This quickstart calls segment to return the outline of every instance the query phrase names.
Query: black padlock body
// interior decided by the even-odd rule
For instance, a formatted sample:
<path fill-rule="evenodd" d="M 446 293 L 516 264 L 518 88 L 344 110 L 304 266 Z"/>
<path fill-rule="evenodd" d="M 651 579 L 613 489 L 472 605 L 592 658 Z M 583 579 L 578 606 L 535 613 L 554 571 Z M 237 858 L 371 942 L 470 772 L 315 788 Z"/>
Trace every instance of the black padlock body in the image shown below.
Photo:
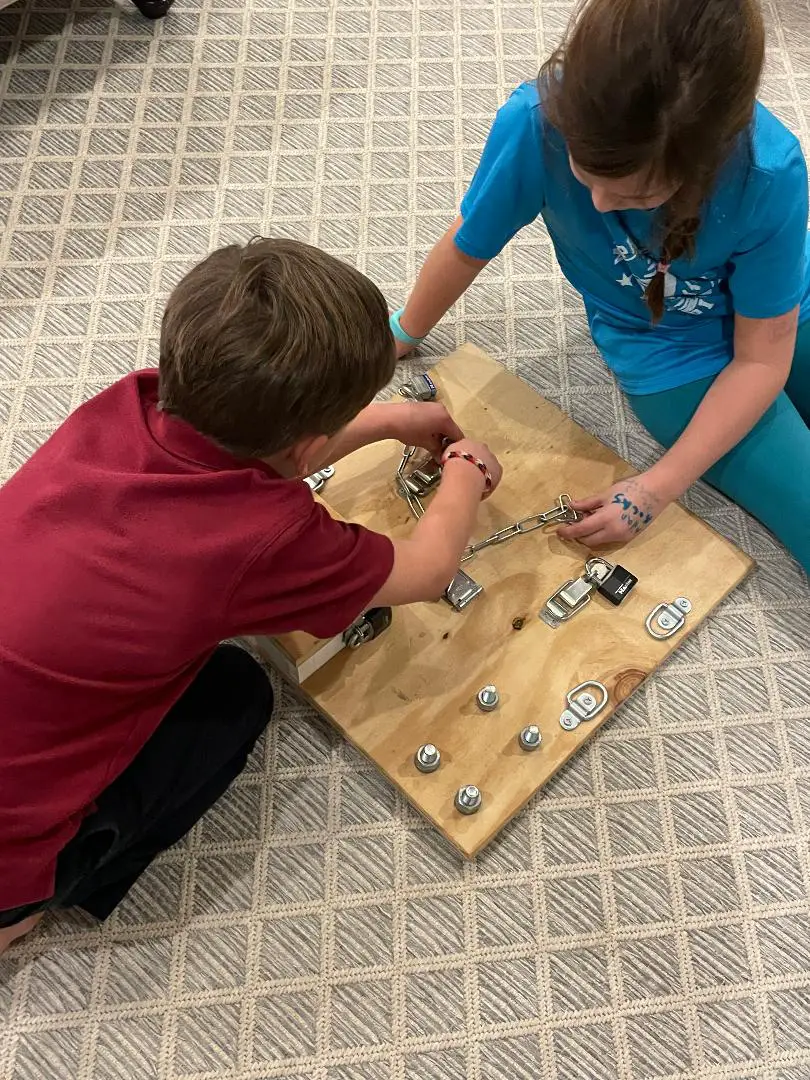
<path fill-rule="evenodd" d="M 608 577 L 601 583 L 597 585 L 597 592 L 615 606 L 619 606 L 638 582 L 638 578 L 621 565 L 616 565 Z"/>
<path fill-rule="evenodd" d="M 389 605 L 385 607 L 377 607 L 366 611 L 364 617 L 371 626 L 373 630 L 372 639 L 378 636 L 391 625 L 392 617 L 392 609 Z"/>

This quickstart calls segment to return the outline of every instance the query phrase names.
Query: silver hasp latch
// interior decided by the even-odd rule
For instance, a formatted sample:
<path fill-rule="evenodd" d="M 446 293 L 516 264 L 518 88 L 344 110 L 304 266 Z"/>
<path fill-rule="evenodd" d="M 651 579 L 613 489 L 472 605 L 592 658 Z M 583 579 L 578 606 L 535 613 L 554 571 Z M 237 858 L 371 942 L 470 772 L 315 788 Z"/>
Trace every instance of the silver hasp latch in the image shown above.
<path fill-rule="evenodd" d="M 568 580 L 547 599 L 539 614 L 541 619 L 551 628 L 556 629 L 560 624 L 571 618 L 585 607 L 590 601 L 595 585 L 583 577 Z"/>
<path fill-rule="evenodd" d="M 442 472 L 441 467 L 434 459 L 427 459 L 407 474 L 402 473 L 402 485 L 412 494 L 422 497 L 430 493 L 440 483 Z"/>
<path fill-rule="evenodd" d="M 582 683 L 575 687 L 566 694 L 567 707 L 561 712 L 560 723 L 564 730 L 573 731 L 584 721 L 590 721 L 603 711 L 608 703 L 609 695 L 605 686 L 598 681 L 590 680 Z"/>
<path fill-rule="evenodd" d="M 678 597 L 670 603 L 660 603 L 650 612 L 645 622 L 645 626 L 649 634 L 657 640 L 664 640 L 670 638 L 684 626 L 685 616 L 692 611 L 691 601 L 685 597 Z"/>
<path fill-rule="evenodd" d="M 483 587 L 462 570 L 459 570 L 450 583 L 443 594 L 443 599 L 457 611 L 461 611 L 473 600 L 484 591 Z"/>

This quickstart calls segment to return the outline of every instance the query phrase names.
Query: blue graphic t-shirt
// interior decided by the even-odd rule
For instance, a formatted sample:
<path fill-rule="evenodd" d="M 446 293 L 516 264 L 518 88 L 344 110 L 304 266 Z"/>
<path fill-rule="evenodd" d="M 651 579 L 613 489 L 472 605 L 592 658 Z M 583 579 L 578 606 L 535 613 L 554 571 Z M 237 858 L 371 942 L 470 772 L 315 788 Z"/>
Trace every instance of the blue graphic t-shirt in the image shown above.
<path fill-rule="evenodd" d="M 628 394 L 649 394 L 665 390 L 718 373 L 732 358 L 734 313 L 760 319 L 784 314 L 800 303 L 802 321 L 810 316 L 810 288 L 806 265 L 808 205 L 807 169 L 798 140 L 761 103 L 756 106 L 751 138 L 723 168 L 714 193 L 705 207 L 693 260 L 685 256 L 673 262 L 665 280 L 665 314 L 654 327 L 643 294 L 656 269 L 658 233 L 655 211 L 597 212 L 588 190 L 572 175 L 563 138 L 543 118 L 536 85 L 528 82 L 517 89 L 497 114 L 474 178 L 461 204 L 462 225 L 454 238 L 459 249 L 474 258 L 492 259 L 520 229 L 542 215 L 564 274 L 583 297 L 593 338 L 604 359 Z"/>

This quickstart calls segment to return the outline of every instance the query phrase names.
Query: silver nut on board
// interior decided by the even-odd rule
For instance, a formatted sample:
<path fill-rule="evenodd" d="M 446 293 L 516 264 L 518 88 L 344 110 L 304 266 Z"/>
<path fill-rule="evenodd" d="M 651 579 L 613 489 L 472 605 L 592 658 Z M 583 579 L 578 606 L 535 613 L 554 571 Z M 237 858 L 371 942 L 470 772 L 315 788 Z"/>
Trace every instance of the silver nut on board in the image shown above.
<path fill-rule="evenodd" d="M 428 743 L 421 746 L 417 751 L 414 758 L 414 764 L 419 771 L 425 773 L 431 773 L 438 769 L 441 763 L 441 754 L 437 747 L 432 743 Z"/>
<path fill-rule="evenodd" d="M 494 685 L 489 684 L 480 689 L 477 695 L 477 702 L 479 709 L 485 712 L 493 711 L 498 707 L 500 700 L 499 693 Z"/>
<path fill-rule="evenodd" d="M 458 790 L 455 800 L 455 806 L 458 811 L 463 814 L 468 815 L 476 813 L 480 809 L 482 802 L 482 796 L 478 787 L 474 785 L 465 785 Z"/>

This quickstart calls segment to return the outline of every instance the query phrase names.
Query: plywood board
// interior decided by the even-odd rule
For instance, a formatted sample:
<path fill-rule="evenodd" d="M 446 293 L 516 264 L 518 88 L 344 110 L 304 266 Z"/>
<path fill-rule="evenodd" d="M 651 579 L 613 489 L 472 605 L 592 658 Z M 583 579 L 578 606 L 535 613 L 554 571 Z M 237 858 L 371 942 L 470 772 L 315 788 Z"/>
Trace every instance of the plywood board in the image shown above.
<path fill-rule="evenodd" d="M 607 556 L 638 576 L 639 584 L 618 609 L 597 595 L 586 609 L 554 631 L 537 618 L 544 601 L 565 579 L 579 576 L 590 551 L 578 543 L 564 542 L 552 532 L 537 531 L 481 553 L 464 567 L 486 590 L 460 614 L 441 602 L 397 609 L 391 629 L 355 652 L 343 651 L 304 683 L 306 696 L 354 745 L 371 758 L 420 810 L 469 858 L 476 854 L 667 656 L 750 571 L 751 560 L 701 520 L 674 504 L 642 535 Z M 596 492 L 633 471 L 629 465 L 483 352 L 467 345 L 431 370 L 442 400 L 467 434 L 486 440 L 504 464 L 504 478 L 494 496 L 481 505 L 476 534 L 481 537 L 517 519 L 549 508 L 562 491 L 580 497 Z M 341 516 L 395 536 L 406 535 L 413 523 L 392 482 L 402 447 L 390 442 L 367 447 L 340 463 L 323 496 Z M 600 680 L 609 690 L 610 704 L 597 719 L 567 733 L 558 723 L 569 689 L 588 679 Z M 655 641 L 645 631 L 644 620 L 655 604 L 683 595 L 694 604 L 685 629 L 668 641 Z M 484 804 L 476 815 L 464 817 L 453 806 L 456 789 L 468 783 L 480 787 Z M 443 755 L 440 770 L 427 776 L 413 765 L 414 751 L 424 742 L 436 743 Z M 478 689 L 489 682 L 497 686 L 502 701 L 497 711 L 483 715 L 474 703 Z M 517 733 L 530 722 L 541 727 L 543 746 L 530 754 L 518 748 Z"/>

